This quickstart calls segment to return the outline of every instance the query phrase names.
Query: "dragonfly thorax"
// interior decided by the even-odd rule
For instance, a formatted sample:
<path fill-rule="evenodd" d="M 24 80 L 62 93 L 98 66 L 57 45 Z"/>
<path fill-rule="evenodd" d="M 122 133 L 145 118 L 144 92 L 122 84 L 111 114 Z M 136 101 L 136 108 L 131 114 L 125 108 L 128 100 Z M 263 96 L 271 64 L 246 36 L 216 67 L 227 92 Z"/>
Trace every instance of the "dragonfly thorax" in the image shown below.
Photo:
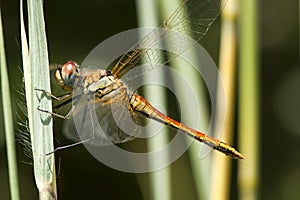
<path fill-rule="evenodd" d="M 93 94 L 95 98 L 101 98 L 106 95 L 112 93 L 112 92 L 124 87 L 124 86 L 123 82 L 119 79 L 114 77 L 109 71 L 103 70 L 94 70 L 96 71 L 90 72 L 82 77 L 82 81 L 84 81 L 84 93 Z"/>

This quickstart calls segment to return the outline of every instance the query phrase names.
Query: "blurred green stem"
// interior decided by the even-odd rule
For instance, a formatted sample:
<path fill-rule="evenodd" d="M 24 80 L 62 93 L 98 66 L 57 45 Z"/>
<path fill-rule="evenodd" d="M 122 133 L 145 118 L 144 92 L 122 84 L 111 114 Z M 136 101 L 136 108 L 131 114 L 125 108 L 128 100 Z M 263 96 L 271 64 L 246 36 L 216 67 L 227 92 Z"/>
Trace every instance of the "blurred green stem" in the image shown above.
<path fill-rule="evenodd" d="M 242 0 L 240 3 L 240 57 L 239 82 L 239 130 L 239 141 L 240 151 L 247 157 L 239 163 L 239 175 L 238 179 L 239 187 L 239 195 L 240 199 L 257 199 L 258 195 L 259 181 L 258 177 L 259 171 L 259 147 L 258 143 L 259 137 L 259 89 L 258 58 L 258 34 L 257 27 L 258 29 L 257 19 L 258 15 L 257 6 L 257 0 L 250 1 L 246 0 Z"/>
<path fill-rule="evenodd" d="M 171 182 L 170 178 L 171 174 L 170 166 L 165 167 L 165 168 L 155 171 L 149 173 L 151 199 L 156 200 L 164 199 L 165 200 L 171 200 Z M 157 3 L 157 1 L 141 0 L 137 0 L 136 3 L 137 7 L 138 19 L 138 23 L 140 27 L 156 27 L 159 25 L 157 17 L 159 14 Z M 145 96 L 147 100 L 151 102 L 166 108 L 167 104 L 166 96 L 163 88 L 159 87 L 155 87 L 149 86 L 145 92 Z M 161 130 L 159 135 L 148 139 L 148 148 L 150 152 L 155 151 L 165 145 L 168 141 L 168 133 L 166 129 Z M 164 81 L 164 73 L 153 71 L 155 79 L 161 83 L 165 82 Z M 150 156 L 149 164 L 151 169 L 152 168 L 159 165 L 160 160 L 153 159 L 152 160 Z M 161 126 L 158 124 L 153 124 L 146 129 L 150 134 L 159 129 L 154 126 Z M 147 83 L 154 79 L 144 75 L 144 82 Z M 168 151 L 164 156 L 165 159 L 169 159 Z"/>
<path fill-rule="evenodd" d="M 197 51 L 192 47 L 185 52 L 184 59 L 176 59 L 171 61 L 171 64 L 174 69 L 185 78 L 193 89 L 193 94 L 198 101 L 196 105 L 191 102 L 190 94 L 183 84 L 174 77 L 174 84 L 176 91 L 176 95 L 180 96 L 183 101 L 179 101 L 181 110 L 186 111 L 181 113 L 182 122 L 188 125 L 191 124 L 193 128 L 205 132 L 208 128 L 209 121 L 208 116 L 209 116 L 208 112 L 207 100 L 204 91 L 204 87 L 201 81 L 197 76 L 199 72 L 194 69 L 189 63 L 197 64 L 193 67 L 198 67 L 201 65 L 198 61 L 199 56 Z M 189 155 L 192 172 L 198 199 L 208 199 L 210 190 L 211 158 L 210 156 L 206 156 L 205 159 L 199 160 L 199 153 L 201 149 L 201 144 L 195 141 L 191 143 L 188 151 Z M 162 10 L 162 18 L 167 19 L 182 2 L 181 0 L 177 0 L 172 1 L 166 0 L 160 0 L 160 6 Z M 197 126 L 194 126 L 193 122 L 195 122 L 195 110 L 201 116 L 201 120 L 197 121 Z M 188 28 L 184 34 L 189 35 Z M 187 185 L 187 183 L 181 183 L 183 187 L 183 185 Z M 188 140 L 191 138 L 187 138 Z"/>
<path fill-rule="evenodd" d="M 2 96 L 4 124 L 5 128 L 6 143 L 7 153 L 8 164 L 9 178 L 11 198 L 12 200 L 16 200 L 20 199 L 19 192 L 18 173 L 17 166 L 17 162 L 15 146 L 15 139 L 14 135 L 13 122 L 12 109 L 10 95 L 10 89 L 7 69 L 4 43 L 4 39 L 2 25 L 1 8 L 0 11 L 0 52 L 1 84 L 1 90 Z"/>

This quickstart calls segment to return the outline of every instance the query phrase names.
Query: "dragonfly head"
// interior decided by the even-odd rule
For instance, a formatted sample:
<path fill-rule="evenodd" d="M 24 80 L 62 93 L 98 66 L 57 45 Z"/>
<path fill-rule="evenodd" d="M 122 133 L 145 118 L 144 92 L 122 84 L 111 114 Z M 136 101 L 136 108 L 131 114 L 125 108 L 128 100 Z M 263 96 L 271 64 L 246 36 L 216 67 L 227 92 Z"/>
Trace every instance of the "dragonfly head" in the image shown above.
<path fill-rule="evenodd" d="M 73 89 L 73 86 L 79 74 L 79 66 L 76 62 L 70 61 L 66 62 L 66 63 L 58 65 L 57 68 L 54 73 L 55 78 L 59 86 L 63 89 L 67 91 L 69 91 Z"/>

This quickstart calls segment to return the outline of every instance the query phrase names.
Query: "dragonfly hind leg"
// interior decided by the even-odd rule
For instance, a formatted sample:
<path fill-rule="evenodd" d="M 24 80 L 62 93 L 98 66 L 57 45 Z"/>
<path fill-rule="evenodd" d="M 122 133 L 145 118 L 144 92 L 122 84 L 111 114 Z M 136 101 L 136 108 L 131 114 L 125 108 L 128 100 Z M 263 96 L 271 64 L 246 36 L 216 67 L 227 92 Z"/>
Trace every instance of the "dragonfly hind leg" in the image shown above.
<path fill-rule="evenodd" d="M 82 141 L 67 145 L 58 147 L 54 149 L 55 150 L 46 154 L 47 155 L 51 155 L 53 153 L 58 152 L 56 151 L 61 150 L 72 147 L 86 143 L 94 139 L 93 138 L 92 136 L 91 138 L 85 139 L 87 140 L 82 140 Z"/>
<path fill-rule="evenodd" d="M 45 155 L 49 155 L 56 152 L 56 151 L 61 150 L 72 147 L 77 146 L 81 144 L 87 143 L 91 141 L 95 138 L 95 130 L 93 121 L 91 121 L 91 128 L 92 130 L 90 135 L 89 138 L 81 140 L 81 141 L 66 145 L 55 148 L 54 151 L 48 153 Z M 65 119 L 67 115 L 68 116 L 70 117 L 73 111 L 74 111 L 75 105 L 73 105 L 72 108 L 69 113 L 65 116 L 60 115 L 55 113 L 51 113 L 51 112 L 39 109 L 40 111 L 45 112 L 51 114 L 55 116 L 61 117 Z M 92 116 L 92 114 L 89 108 L 88 107 L 88 112 L 90 116 L 91 118 Z M 79 136 L 82 130 L 81 128 L 78 133 Z"/>

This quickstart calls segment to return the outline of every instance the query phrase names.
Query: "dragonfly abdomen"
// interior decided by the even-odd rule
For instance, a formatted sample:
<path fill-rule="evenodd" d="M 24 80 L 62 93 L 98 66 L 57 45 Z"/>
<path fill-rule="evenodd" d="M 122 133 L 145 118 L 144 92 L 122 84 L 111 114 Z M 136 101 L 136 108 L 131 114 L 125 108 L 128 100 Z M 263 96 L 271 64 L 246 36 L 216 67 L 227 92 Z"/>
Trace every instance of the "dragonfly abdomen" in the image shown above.
<path fill-rule="evenodd" d="M 130 101 L 130 104 L 133 110 L 145 116 L 155 120 L 171 127 L 179 130 L 185 133 L 199 141 L 204 143 L 214 149 L 221 152 L 230 157 L 243 159 L 244 157 L 243 155 L 239 153 L 239 152 L 229 145 L 219 140 L 193 129 L 185 125 L 180 123 L 165 115 L 156 109 L 142 97 L 136 94 L 132 94 Z"/>

